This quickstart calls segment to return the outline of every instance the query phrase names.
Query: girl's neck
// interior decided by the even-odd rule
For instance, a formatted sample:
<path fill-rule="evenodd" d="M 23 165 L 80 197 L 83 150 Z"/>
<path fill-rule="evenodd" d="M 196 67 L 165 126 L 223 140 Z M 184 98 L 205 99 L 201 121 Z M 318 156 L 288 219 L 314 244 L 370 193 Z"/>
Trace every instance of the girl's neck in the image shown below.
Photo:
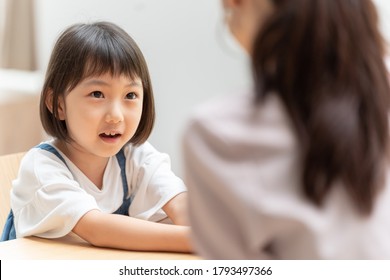
<path fill-rule="evenodd" d="M 55 142 L 55 146 L 70 159 L 75 166 L 99 189 L 101 189 L 103 185 L 103 180 L 104 172 L 108 162 L 109 158 L 105 158 L 96 156 L 89 153 L 84 152 L 78 149 L 71 144 L 56 140 Z"/>

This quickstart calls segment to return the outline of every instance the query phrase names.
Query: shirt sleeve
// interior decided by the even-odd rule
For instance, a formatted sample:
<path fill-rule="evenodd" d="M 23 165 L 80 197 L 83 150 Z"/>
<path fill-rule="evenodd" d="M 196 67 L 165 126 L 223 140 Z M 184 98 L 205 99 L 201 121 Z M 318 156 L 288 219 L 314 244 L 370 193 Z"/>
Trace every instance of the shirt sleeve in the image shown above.
<path fill-rule="evenodd" d="M 18 178 L 13 182 L 13 188 L 11 194 L 11 205 L 14 215 L 14 220 L 17 237 L 29 236 L 33 235 L 48 238 L 57 238 L 65 235 L 69 233 L 84 214 L 93 209 L 98 209 L 95 199 L 84 191 L 74 179 L 71 173 L 63 162 L 54 155 L 46 151 L 33 149 L 23 158 L 19 172 Z"/>
<path fill-rule="evenodd" d="M 130 148 L 127 152 L 130 162 L 128 166 L 128 173 L 132 174 L 130 186 L 132 197 L 132 201 L 129 212 L 130 216 L 141 219 L 153 221 L 159 221 L 167 217 L 161 208 L 170 200 L 178 194 L 186 191 L 186 188 L 182 180 L 173 173 L 171 169 L 170 159 L 167 154 L 158 152 L 152 145 L 147 142 L 140 146 Z"/>

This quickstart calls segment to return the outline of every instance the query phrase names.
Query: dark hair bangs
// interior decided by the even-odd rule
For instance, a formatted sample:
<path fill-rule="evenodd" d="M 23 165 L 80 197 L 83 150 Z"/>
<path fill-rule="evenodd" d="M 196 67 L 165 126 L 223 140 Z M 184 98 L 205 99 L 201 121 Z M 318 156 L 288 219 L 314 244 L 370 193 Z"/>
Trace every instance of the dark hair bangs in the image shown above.
<path fill-rule="evenodd" d="M 145 63 L 145 62 L 135 42 L 120 30 L 116 33 L 113 33 L 101 26 L 95 26 L 93 25 L 88 27 L 91 28 L 90 32 L 83 33 L 80 39 L 80 43 L 77 47 L 82 49 L 75 53 L 79 53 L 79 58 L 73 61 L 78 61 L 78 65 L 84 65 L 84 68 L 75 67 L 76 72 L 73 81 L 69 86 L 68 91 L 73 89 L 81 80 L 93 76 L 99 76 L 109 72 L 113 76 L 117 76 L 124 75 L 128 76 L 132 79 L 139 78 L 144 82 L 148 81 L 148 75 L 142 67 Z"/>
<path fill-rule="evenodd" d="M 96 46 L 94 51 L 90 53 L 86 60 L 82 79 L 84 79 L 93 76 L 97 76 L 109 73 L 113 76 L 117 76 L 124 75 L 129 76 L 133 79 L 138 77 L 142 79 L 142 72 L 139 66 L 141 62 L 136 60 L 137 58 L 134 53 L 131 53 L 116 42 L 112 42 L 109 39 L 103 40 Z"/>

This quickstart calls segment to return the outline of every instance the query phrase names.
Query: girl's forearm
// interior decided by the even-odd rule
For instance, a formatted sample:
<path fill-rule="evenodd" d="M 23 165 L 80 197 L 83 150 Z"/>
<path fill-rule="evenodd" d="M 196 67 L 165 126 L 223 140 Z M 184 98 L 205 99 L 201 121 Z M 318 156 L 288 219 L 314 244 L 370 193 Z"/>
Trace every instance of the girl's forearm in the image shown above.
<path fill-rule="evenodd" d="M 72 231 L 93 245 L 101 247 L 106 247 L 142 251 L 161 251 L 184 252 L 191 252 L 192 248 L 190 241 L 190 231 L 189 227 L 163 224 L 146 221 L 120 215 L 108 214 L 103 213 L 97 210 L 93 210 L 83 215 Z"/>

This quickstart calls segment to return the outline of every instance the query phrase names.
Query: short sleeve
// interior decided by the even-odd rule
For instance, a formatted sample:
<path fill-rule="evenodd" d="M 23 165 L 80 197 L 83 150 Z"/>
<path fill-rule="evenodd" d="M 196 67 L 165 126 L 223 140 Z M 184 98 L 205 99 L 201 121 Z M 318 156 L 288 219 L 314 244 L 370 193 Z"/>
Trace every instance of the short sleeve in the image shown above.
<path fill-rule="evenodd" d="M 132 171 L 127 172 L 132 174 L 131 183 L 132 202 L 130 208 L 130 216 L 141 219 L 153 221 L 159 221 L 167 217 L 161 208 L 170 200 L 178 194 L 186 191 L 186 188 L 182 180 L 172 172 L 171 167 L 170 159 L 167 154 L 158 152 L 152 145 L 147 142 L 145 144 L 128 150 L 126 157 L 129 157 L 130 163 L 128 168 Z"/>
<path fill-rule="evenodd" d="M 74 179 L 71 173 L 63 162 L 54 155 L 49 152 L 36 149 L 32 149 L 22 160 L 19 172 L 18 177 L 13 183 L 13 188 L 11 194 L 11 205 L 15 218 L 15 226 L 17 237 L 29 236 L 33 235 L 48 238 L 55 238 L 63 236 L 69 233 L 73 228 L 81 217 L 90 210 L 98 208 L 95 199 L 84 191 Z"/>

